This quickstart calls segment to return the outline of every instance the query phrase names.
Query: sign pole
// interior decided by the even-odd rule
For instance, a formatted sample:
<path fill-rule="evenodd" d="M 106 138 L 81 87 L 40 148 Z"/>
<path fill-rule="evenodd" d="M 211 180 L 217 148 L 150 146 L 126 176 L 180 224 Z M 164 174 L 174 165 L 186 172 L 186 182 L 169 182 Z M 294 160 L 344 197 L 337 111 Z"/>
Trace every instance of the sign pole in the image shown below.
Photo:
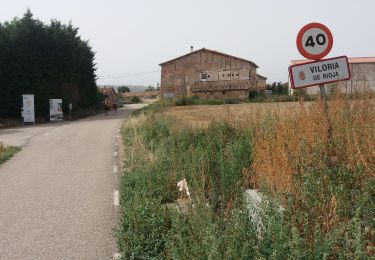
<path fill-rule="evenodd" d="M 326 103 L 327 98 L 325 90 L 324 84 L 319 84 L 320 94 L 321 100 L 325 102 Z"/>

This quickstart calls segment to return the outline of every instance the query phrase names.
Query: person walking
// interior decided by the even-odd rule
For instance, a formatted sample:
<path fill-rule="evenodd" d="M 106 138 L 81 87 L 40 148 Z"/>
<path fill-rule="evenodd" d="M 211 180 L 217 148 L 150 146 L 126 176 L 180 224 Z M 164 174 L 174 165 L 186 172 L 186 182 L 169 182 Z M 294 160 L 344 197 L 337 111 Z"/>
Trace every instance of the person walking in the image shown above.
<path fill-rule="evenodd" d="M 113 104 L 114 114 L 117 114 L 117 111 L 118 105 L 116 101 L 115 100 Z"/>
<path fill-rule="evenodd" d="M 104 103 L 104 107 L 105 115 L 108 115 L 109 105 L 108 101 L 106 100 Z"/>

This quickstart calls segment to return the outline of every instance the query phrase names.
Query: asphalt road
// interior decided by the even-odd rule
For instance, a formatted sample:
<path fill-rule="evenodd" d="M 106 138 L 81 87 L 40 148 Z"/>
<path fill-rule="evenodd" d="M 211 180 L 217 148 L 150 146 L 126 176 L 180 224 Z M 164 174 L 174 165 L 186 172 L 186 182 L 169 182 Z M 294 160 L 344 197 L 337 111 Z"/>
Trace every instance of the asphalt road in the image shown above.
<path fill-rule="evenodd" d="M 0 166 L 0 259 L 112 259 L 117 250 L 114 236 L 118 209 L 116 205 L 114 192 L 117 188 L 115 167 L 116 163 L 116 146 L 118 131 L 124 118 L 133 110 L 141 107 L 137 105 L 124 108 L 119 110 L 117 115 L 100 115 L 79 121 L 13 129 L 0 130 L 0 140 L 4 143 L 23 146 L 22 150 L 14 156 L 11 160 Z"/>

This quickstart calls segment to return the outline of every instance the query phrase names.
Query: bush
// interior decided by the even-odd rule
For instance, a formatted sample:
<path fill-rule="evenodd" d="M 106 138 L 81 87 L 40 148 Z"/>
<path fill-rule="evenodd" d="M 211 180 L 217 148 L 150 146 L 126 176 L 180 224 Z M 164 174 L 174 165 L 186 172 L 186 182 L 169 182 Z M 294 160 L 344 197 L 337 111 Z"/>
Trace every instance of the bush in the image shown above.
<path fill-rule="evenodd" d="M 130 102 L 134 104 L 135 103 L 140 103 L 141 101 L 141 99 L 137 96 L 135 96 L 131 98 Z"/>
<path fill-rule="evenodd" d="M 11 146 L 7 146 L 0 142 L 0 164 L 4 163 L 6 161 L 11 158 L 14 154 L 20 150 L 20 148 L 19 147 Z"/>

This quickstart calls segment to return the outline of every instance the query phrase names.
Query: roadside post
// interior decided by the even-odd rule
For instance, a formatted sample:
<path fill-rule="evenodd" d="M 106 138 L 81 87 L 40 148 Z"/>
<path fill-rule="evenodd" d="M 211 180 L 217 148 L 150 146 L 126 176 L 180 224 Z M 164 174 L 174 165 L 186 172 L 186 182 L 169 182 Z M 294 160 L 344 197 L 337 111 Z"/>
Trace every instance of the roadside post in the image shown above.
<path fill-rule="evenodd" d="M 315 60 L 319 60 L 326 56 L 331 50 L 333 45 L 333 38 L 332 34 L 328 28 L 324 25 L 319 23 L 311 23 L 304 26 L 298 33 L 296 43 L 297 43 L 297 47 L 299 51 L 302 55 L 308 59 Z M 326 101 L 326 95 L 325 91 L 324 84 L 319 84 L 321 99 Z"/>
<path fill-rule="evenodd" d="M 311 23 L 304 26 L 299 32 L 296 39 L 297 47 L 302 56 L 313 61 L 309 61 L 301 64 L 291 65 L 289 68 L 289 74 L 291 81 L 291 89 L 298 89 L 315 86 L 319 86 L 321 99 L 324 104 L 324 110 L 329 123 L 327 99 L 324 84 L 336 82 L 350 79 L 350 73 L 348 59 L 346 56 L 342 56 L 326 59 L 322 59 L 331 51 L 333 44 L 333 37 L 331 32 L 325 25 L 318 23 Z M 331 127 L 329 127 L 329 137 L 331 134 Z"/>
<path fill-rule="evenodd" d="M 291 66 L 289 68 L 289 72 L 291 80 L 291 85 L 292 89 L 296 89 L 319 85 L 321 99 L 325 102 L 326 100 L 326 95 L 324 85 L 326 83 L 330 83 L 350 79 L 350 73 L 348 61 L 348 57 L 344 56 L 322 60 L 331 51 L 333 44 L 333 37 L 331 32 L 325 25 L 318 23 L 311 23 L 304 26 L 299 32 L 296 39 L 297 47 L 302 56 L 313 61 Z"/>
<path fill-rule="evenodd" d="M 69 120 L 71 121 L 72 120 L 71 116 L 72 112 L 72 103 L 69 103 Z"/>

